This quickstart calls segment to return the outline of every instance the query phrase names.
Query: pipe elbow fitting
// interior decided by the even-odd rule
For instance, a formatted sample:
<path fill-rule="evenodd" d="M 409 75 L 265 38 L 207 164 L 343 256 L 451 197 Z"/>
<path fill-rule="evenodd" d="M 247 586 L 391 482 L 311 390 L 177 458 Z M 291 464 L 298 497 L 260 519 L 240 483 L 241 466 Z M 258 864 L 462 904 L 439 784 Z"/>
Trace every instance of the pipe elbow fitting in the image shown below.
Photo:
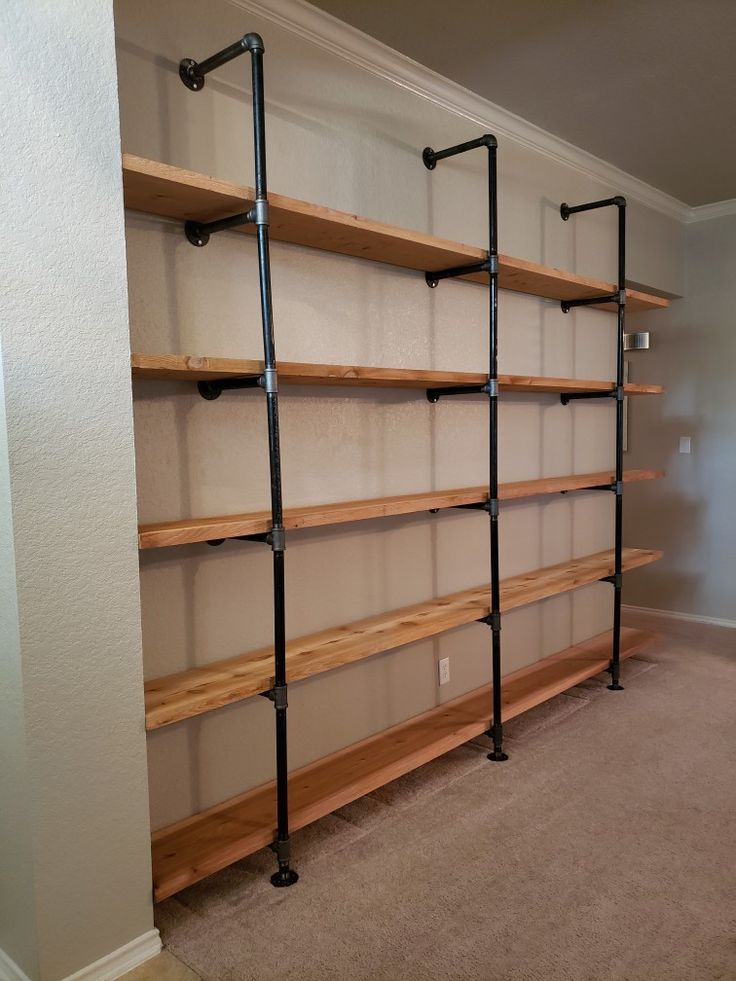
<path fill-rule="evenodd" d="M 498 144 L 497 138 L 491 134 L 484 134 L 480 139 L 480 143 L 491 149 L 497 148 Z"/>
<path fill-rule="evenodd" d="M 621 208 L 625 208 L 627 206 L 626 197 L 619 195 L 613 197 L 612 201 L 617 207 Z"/>
<path fill-rule="evenodd" d="M 262 37 L 256 33 L 247 33 L 241 40 L 241 44 L 243 48 L 251 53 L 264 53 L 265 49 L 264 43 Z"/>

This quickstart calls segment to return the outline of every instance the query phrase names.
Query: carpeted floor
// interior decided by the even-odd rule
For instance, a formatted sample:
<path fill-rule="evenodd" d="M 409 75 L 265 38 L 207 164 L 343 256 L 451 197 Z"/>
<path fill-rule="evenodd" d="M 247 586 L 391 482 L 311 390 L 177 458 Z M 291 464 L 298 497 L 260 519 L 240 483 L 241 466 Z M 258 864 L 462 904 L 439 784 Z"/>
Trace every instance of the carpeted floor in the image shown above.
<path fill-rule="evenodd" d="M 484 745 L 469 744 L 294 836 L 298 885 L 288 890 L 274 890 L 268 882 L 273 856 L 265 851 L 179 894 L 158 908 L 158 923 L 167 947 L 207 981 L 339 981 L 445 981 L 723 981 L 736 978 L 736 630 L 680 626 L 623 668 L 624 693 L 609 693 L 601 676 L 508 725 L 507 747 L 512 759 L 504 765 L 486 762 Z"/>

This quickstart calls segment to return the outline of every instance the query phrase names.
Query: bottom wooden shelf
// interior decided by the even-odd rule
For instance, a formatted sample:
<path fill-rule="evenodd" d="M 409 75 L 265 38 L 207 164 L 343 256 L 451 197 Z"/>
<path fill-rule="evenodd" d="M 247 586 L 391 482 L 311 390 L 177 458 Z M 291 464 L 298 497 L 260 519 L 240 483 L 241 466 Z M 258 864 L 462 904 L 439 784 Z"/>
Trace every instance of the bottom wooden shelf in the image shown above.
<path fill-rule="evenodd" d="M 295 831 L 487 731 L 490 724 L 491 688 L 489 684 L 293 772 L 289 780 L 291 829 Z M 275 837 L 275 784 L 269 783 L 152 834 L 154 897 L 159 902 L 186 887 L 268 845 Z M 606 632 L 510 674 L 504 680 L 504 720 L 514 717 L 606 669 L 610 658 L 611 632 Z M 637 654 L 654 635 L 630 628 L 622 628 L 621 658 Z"/>

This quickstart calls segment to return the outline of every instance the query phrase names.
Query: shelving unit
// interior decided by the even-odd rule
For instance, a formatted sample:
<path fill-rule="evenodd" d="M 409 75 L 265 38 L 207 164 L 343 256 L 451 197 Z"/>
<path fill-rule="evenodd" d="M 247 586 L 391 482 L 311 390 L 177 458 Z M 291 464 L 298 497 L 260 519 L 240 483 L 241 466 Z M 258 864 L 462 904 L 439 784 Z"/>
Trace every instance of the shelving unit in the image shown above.
<path fill-rule="evenodd" d="M 259 390 L 266 399 L 272 507 L 267 511 L 160 522 L 139 527 L 140 549 L 238 539 L 266 543 L 273 552 L 274 643 L 266 648 L 146 683 L 146 725 L 151 731 L 262 694 L 275 704 L 276 780 L 153 834 L 154 892 L 159 900 L 268 844 L 279 862 L 272 884 L 287 887 L 298 880 L 290 859 L 290 832 L 478 735 L 489 734 L 493 745 L 489 760 L 504 761 L 502 722 L 610 667 L 612 688 L 619 689 L 619 661 L 641 650 L 649 635 L 620 627 L 621 574 L 659 559 L 657 550 L 623 548 L 620 535 L 623 483 L 661 477 L 660 470 L 622 470 L 623 395 L 660 394 L 661 386 L 622 383 L 624 309 L 653 310 L 668 306 L 665 298 L 625 287 L 625 202 L 619 197 L 560 210 L 565 220 L 579 211 L 615 205 L 619 213 L 619 271 L 616 285 L 497 254 L 496 139 L 489 135 L 438 152 L 426 147 L 422 159 L 429 170 L 446 157 L 482 148 L 488 152 L 488 249 L 465 245 L 267 192 L 261 37 L 251 33 L 201 63 L 185 58 L 180 64 L 180 78 L 192 91 L 201 91 L 208 73 L 245 52 L 251 56 L 256 188 L 249 188 L 126 154 L 122 163 L 127 208 L 181 221 L 190 244 L 204 247 L 212 234 L 229 228 L 257 235 L 263 339 L 263 360 L 139 353 L 132 356 L 132 373 L 137 379 L 195 384 L 204 399 L 213 400 L 230 390 Z M 284 362 L 276 361 L 271 296 L 269 238 L 422 272 L 430 288 L 451 276 L 489 287 L 489 363 L 487 373 Z M 278 404 L 280 385 L 402 388 L 423 394 L 434 404 L 446 396 L 483 395 L 489 399 L 488 485 L 283 509 Z M 286 530 L 451 508 L 483 509 L 489 516 L 492 582 L 286 642 L 284 579 Z M 474 622 L 491 627 L 493 683 L 289 774 L 287 755 L 287 684 Z M 616 462 L 612 471 L 498 483 L 498 396 L 513 392 L 559 394 L 564 405 L 575 399 L 609 397 L 616 401 Z M 564 310 L 592 304 L 618 314 L 616 379 L 592 380 L 498 374 L 498 289 L 508 289 L 560 302 Z M 499 502 L 581 490 L 605 490 L 617 496 L 614 549 L 500 580 L 498 557 Z M 614 629 L 501 678 L 501 613 L 598 581 L 614 584 Z"/>

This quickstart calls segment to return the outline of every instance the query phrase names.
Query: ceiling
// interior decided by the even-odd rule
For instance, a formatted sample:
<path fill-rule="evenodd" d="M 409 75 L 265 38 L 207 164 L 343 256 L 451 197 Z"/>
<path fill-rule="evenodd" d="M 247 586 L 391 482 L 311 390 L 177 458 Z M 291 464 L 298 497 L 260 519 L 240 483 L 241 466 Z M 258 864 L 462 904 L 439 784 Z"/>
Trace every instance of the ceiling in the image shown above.
<path fill-rule="evenodd" d="M 511 0 L 337 0 L 310 0 L 315 5 L 444 76 L 692 206 L 736 198 L 736 0 Z"/>

